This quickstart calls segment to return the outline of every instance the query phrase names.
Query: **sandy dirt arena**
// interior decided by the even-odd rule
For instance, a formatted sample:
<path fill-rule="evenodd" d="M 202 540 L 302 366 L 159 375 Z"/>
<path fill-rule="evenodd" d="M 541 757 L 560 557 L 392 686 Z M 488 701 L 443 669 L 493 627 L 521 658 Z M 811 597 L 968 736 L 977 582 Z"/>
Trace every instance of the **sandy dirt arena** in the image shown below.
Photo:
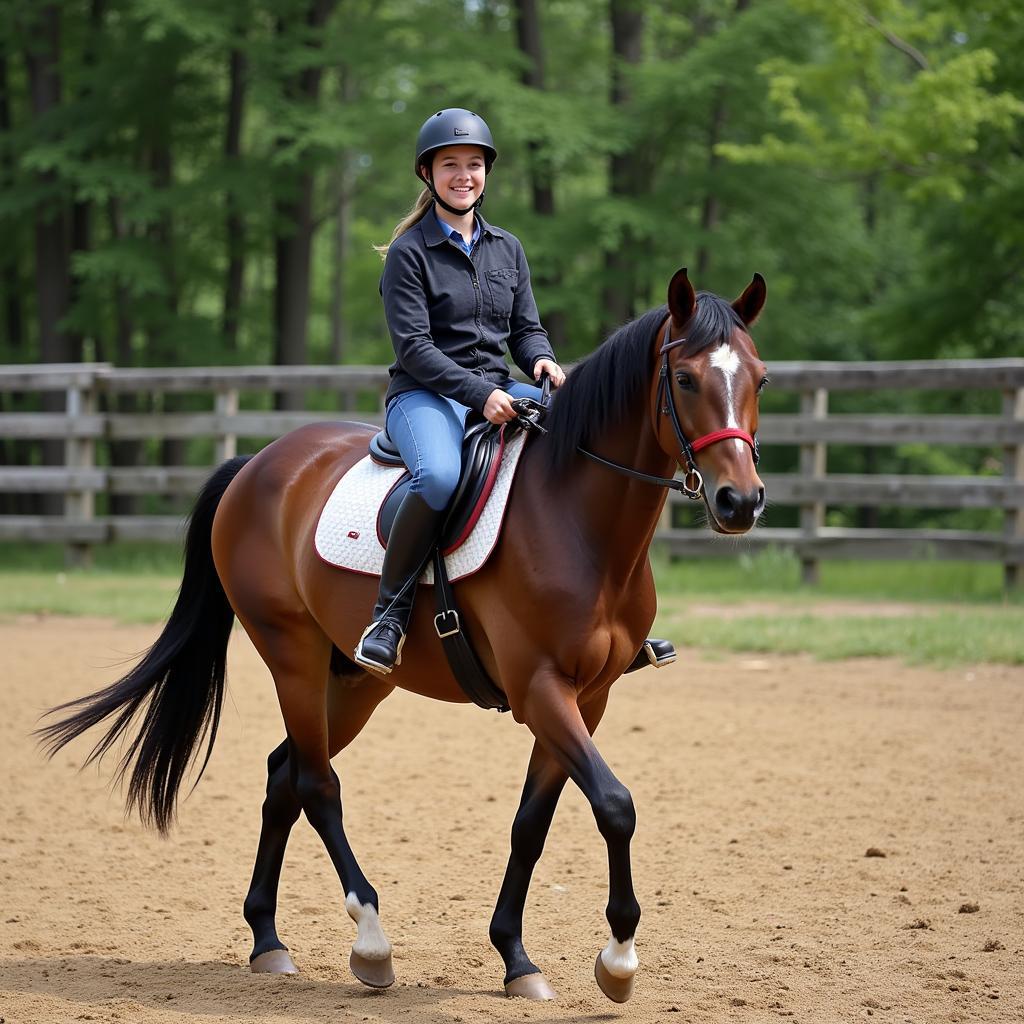
<path fill-rule="evenodd" d="M 594 956 L 606 941 L 607 856 L 588 807 L 571 785 L 564 795 L 526 907 L 526 946 L 560 995 L 552 1005 L 503 999 L 501 961 L 486 939 L 532 739 L 508 717 L 396 693 L 383 704 L 363 734 L 335 763 L 343 782 L 346 828 L 363 868 L 380 893 L 383 924 L 395 946 L 396 985 L 384 994 L 361 987 L 346 967 L 355 928 L 343 910 L 340 886 L 313 830 L 300 818 L 289 849 L 281 889 L 279 930 L 303 972 L 300 978 L 253 976 L 246 970 L 251 937 L 240 913 L 258 836 L 266 755 L 284 735 L 271 680 L 244 634 L 235 629 L 229 661 L 229 697 L 208 775 L 181 808 L 178 829 L 165 841 L 124 819 L 119 794 L 109 792 L 110 765 L 76 774 L 87 748 L 81 741 L 47 764 L 27 737 L 41 708 L 97 688 L 120 674 L 113 663 L 147 647 L 159 630 L 48 617 L 0 623 L 4 686 L 0 736 L 0 1014 L 6 1024 L 69 1022 L 346 1022 L 635 1021 L 639 1022 L 1022 1021 L 1024 1011 L 1024 670 L 990 666 L 944 671 L 873 661 L 818 663 L 799 658 L 689 655 L 670 668 L 621 679 L 596 739 L 606 758 L 633 795 L 640 821 L 632 847 L 635 885 L 643 913 L 636 941 L 641 962 L 634 999 L 621 1007 L 604 999 L 592 978 Z"/>

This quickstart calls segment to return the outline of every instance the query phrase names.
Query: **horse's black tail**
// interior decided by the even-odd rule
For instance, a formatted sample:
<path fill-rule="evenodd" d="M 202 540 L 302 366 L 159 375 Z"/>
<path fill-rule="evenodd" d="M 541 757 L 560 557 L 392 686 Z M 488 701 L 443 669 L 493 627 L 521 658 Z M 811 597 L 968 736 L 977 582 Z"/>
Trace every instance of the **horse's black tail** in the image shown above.
<path fill-rule="evenodd" d="M 137 810 L 143 822 L 166 834 L 173 820 L 178 791 L 207 731 L 209 739 L 196 782 L 205 770 L 216 735 L 224 694 L 226 652 L 234 615 L 212 560 L 211 537 L 214 514 L 226 489 L 250 456 L 239 456 L 224 463 L 209 478 L 197 498 L 189 520 L 185 544 L 184 573 L 177 600 L 161 636 L 132 670 L 107 688 L 49 710 L 48 715 L 71 710 L 71 715 L 41 727 L 36 733 L 49 756 L 93 726 L 113 717 L 112 725 L 87 756 L 86 765 L 100 758 L 127 732 L 134 718 L 141 712 L 140 728 L 120 761 L 115 777 L 118 782 L 128 775 L 127 811 Z"/>

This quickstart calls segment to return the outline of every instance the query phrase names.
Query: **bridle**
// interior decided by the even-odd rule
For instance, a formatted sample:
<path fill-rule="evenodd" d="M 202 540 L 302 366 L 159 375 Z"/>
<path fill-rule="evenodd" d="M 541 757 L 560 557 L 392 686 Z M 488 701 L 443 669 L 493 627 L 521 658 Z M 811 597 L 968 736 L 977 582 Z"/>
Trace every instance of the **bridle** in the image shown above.
<path fill-rule="evenodd" d="M 737 428 L 726 428 L 708 433 L 691 442 L 687 438 L 680 422 L 671 391 L 669 360 L 668 352 L 686 342 L 686 337 L 671 339 L 671 316 L 664 325 L 665 340 L 658 352 L 662 357 L 656 402 L 660 414 L 669 416 L 680 450 L 680 458 L 686 460 L 686 469 L 682 481 L 647 474 L 604 458 L 580 446 L 577 450 L 591 459 L 609 468 L 635 479 L 683 492 L 690 500 L 698 500 L 704 496 L 704 484 L 702 475 L 696 466 L 695 457 L 696 453 L 721 440 L 736 438 L 746 443 L 751 449 L 755 466 L 759 463 L 760 452 L 756 436 Z"/>

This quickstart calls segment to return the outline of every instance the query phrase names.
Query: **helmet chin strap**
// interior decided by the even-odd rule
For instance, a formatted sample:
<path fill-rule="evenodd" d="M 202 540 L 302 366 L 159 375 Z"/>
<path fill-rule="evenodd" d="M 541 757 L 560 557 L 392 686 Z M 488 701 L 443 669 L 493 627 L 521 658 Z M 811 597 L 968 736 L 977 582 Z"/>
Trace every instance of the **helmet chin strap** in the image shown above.
<path fill-rule="evenodd" d="M 463 209 L 456 208 L 441 198 L 434 185 L 432 175 L 428 175 L 424 180 L 428 189 L 435 200 L 443 209 L 456 216 L 461 216 L 479 209 L 483 202 L 485 195 L 485 190 L 479 197 L 470 207 Z"/>

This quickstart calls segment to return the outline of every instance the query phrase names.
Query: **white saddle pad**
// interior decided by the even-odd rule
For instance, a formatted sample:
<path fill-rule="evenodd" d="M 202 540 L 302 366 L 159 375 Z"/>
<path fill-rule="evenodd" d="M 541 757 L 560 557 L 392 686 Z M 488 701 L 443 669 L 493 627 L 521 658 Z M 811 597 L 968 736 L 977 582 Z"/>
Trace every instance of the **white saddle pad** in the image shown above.
<path fill-rule="evenodd" d="M 314 543 L 318 555 L 329 564 L 366 575 L 380 576 L 385 552 L 377 534 L 377 518 L 380 507 L 393 486 L 405 472 L 404 468 L 382 466 L 367 455 L 343 475 L 326 503 L 316 529 Z M 500 467 L 491 491 L 470 534 L 445 560 L 449 578 L 454 582 L 477 571 L 485 564 L 498 539 L 512 482 L 527 435 L 520 431 L 505 447 Z M 428 565 L 421 582 L 433 583 L 433 567 Z"/>

